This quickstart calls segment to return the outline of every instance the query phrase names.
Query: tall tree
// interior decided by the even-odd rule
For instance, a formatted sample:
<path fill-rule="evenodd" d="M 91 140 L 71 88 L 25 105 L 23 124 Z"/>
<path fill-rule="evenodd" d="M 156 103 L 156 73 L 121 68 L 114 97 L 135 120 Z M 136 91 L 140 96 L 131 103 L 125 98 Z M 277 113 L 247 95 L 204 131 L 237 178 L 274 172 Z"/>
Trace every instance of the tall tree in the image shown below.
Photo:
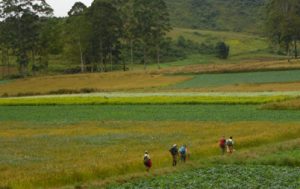
<path fill-rule="evenodd" d="M 17 58 L 17 61 L 20 67 L 20 71 L 22 75 L 25 75 L 28 65 L 30 61 L 30 54 L 32 55 L 32 59 L 34 58 L 37 46 L 37 42 L 39 38 L 39 34 L 40 24 L 39 22 L 41 17 L 51 16 L 53 11 L 49 5 L 47 4 L 45 0 L 34 0 L 36 1 L 28 0 L 2 0 L 0 3 L 0 16 L 4 22 L 9 22 L 9 24 L 13 29 L 9 31 L 13 33 L 14 37 L 15 38 L 11 38 L 10 44 L 11 44 L 14 54 Z"/>
<path fill-rule="evenodd" d="M 133 6 L 134 14 L 136 18 L 137 22 L 135 30 L 139 34 L 138 37 L 142 43 L 143 49 L 143 53 L 144 57 L 143 59 L 144 65 L 144 69 L 148 68 L 147 67 L 147 56 L 151 47 L 154 46 L 156 47 L 157 61 L 159 67 L 160 59 L 160 43 L 167 32 L 170 28 L 169 16 L 166 4 L 163 0 L 150 0 L 152 1 L 144 0 L 134 0 Z"/>
<path fill-rule="evenodd" d="M 267 28 L 267 32 L 270 38 L 273 42 L 285 47 L 286 54 L 290 57 L 291 48 L 291 44 L 294 43 L 294 53 L 297 58 L 297 41 L 299 40 L 300 28 L 300 1 L 296 0 L 270 0 L 267 6 L 267 22 L 266 24 Z"/>
<path fill-rule="evenodd" d="M 69 17 L 67 21 L 67 27 L 66 25 L 67 32 L 67 36 L 66 36 L 69 40 L 69 44 L 71 45 L 70 49 L 75 49 L 75 53 L 78 55 L 79 53 L 80 62 L 81 72 L 85 72 L 85 54 L 88 44 L 88 39 L 90 32 L 90 28 L 91 26 L 89 21 L 86 16 L 85 12 L 87 9 L 86 5 L 80 2 L 76 2 L 68 13 Z"/>
<path fill-rule="evenodd" d="M 113 63 L 113 54 L 115 54 L 115 57 L 118 57 L 118 49 L 120 41 L 119 41 L 121 36 L 123 24 L 119 13 L 117 9 L 112 2 L 104 0 L 95 0 L 89 10 L 89 18 L 92 24 L 91 45 L 92 49 L 91 50 L 92 56 L 94 61 L 98 62 L 97 70 L 107 71 L 107 62 Z"/>

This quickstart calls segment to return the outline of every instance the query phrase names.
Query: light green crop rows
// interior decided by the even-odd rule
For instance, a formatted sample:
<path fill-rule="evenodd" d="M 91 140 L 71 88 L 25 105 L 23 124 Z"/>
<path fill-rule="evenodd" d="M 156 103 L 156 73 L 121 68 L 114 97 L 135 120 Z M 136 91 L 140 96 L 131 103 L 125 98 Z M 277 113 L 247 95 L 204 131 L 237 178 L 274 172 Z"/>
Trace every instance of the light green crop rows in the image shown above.
<path fill-rule="evenodd" d="M 114 97 L 92 96 L 71 96 L 59 97 L 51 97 L 41 98 L 37 97 L 21 98 L 4 98 L 0 99 L 0 105 L 83 105 L 106 104 L 112 104 L 116 105 L 129 104 L 261 104 L 271 102 L 276 102 L 286 100 L 292 98 L 287 96 L 232 96 L 234 97 L 228 96 L 155 96 L 133 97 Z"/>

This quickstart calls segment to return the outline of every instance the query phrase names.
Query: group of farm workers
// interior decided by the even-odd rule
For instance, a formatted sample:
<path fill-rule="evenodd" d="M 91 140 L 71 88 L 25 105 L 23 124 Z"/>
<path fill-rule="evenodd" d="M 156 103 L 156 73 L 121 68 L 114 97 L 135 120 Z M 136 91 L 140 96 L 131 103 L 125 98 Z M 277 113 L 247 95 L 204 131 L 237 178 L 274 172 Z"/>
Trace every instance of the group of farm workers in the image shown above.
<path fill-rule="evenodd" d="M 174 144 L 169 150 L 170 153 L 172 157 L 172 165 L 175 167 L 177 164 L 179 157 L 182 163 L 183 162 L 185 163 L 186 161 L 189 157 L 189 153 L 187 145 L 182 145 L 178 150 L 178 148 L 177 144 Z M 152 167 L 152 161 L 148 152 L 149 151 L 145 151 L 144 158 L 144 164 L 146 168 L 147 172 L 149 172 L 151 167 Z"/>
<path fill-rule="evenodd" d="M 180 161 L 184 163 L 189 159 L 190 155 L 187 145 L 182 145 L 179 149 L 176 143 L 169 149 L 169 151 L 172 157 L 172 165 L 174 168 L 177 164 L 179 157 L 180 159 Z M 219 141 L 219 146 L 221 150 L 221 154 L 223 155 L 227 152 L 228 154 L 232 154 L 234 151 L 234 144 L 233 137 L 231 137 L 228 139 L 224 138 L 226 137 L 224 135 Z M 145 151 L 143 161 L 146 168 L 146 171 L 149 172 L 151 167 L 152 167 L 152 161 L 151 159 L 148 151 Z"/>

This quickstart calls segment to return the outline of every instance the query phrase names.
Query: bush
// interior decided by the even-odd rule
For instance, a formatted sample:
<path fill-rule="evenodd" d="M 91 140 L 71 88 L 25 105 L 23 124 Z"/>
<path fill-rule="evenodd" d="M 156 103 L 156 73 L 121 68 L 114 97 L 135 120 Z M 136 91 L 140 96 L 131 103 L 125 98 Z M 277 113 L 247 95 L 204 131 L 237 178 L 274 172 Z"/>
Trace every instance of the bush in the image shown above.
<path fill-rule="evenodd" d="M 217 43 L 215 48 L 217 57 L 221 58 L 222 59 L 227 59 L 229 55 L 230 49 L 229 45 L 228 45 L 224 42 L 219 42 Z"/>

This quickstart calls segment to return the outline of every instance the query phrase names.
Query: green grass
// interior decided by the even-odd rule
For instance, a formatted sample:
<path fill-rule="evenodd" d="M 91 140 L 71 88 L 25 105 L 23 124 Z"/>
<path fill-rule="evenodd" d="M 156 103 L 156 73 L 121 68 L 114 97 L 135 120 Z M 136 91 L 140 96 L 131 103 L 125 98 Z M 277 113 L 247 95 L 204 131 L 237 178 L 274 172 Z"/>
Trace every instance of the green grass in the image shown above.
<path fill-rule="evenodd" d="M 300 121 L 299 111 L 287 110 L 278 111 L 274 110 L 261 110 L 258 106 L 250 105 L 98 105 L 100 106 L 92 105 L 83 106 L 77 105 L 68 105 L 64 106 L 0 106 L 0 121 L 21 121 L 43 123 L 73 123 L 85 121 L 105 121 L 109 120 L 126 121 L 166 121 L 170 120 L 179 121 L 216 121 L 223 122 L 246 121 L 273 121 L 277 122 L 292 121 Z"/>
<path fill-rule="evenodd" d="M 0 86 L 2 84 L 6 84 L 14 80 L 0 80 Z"/>
<path fill-rule="evenodd" d="M 247 84 L 263 83 L 288 82 L 293 82 L 300 81 L 300 70 L 292 70 L 290 71 L 279 71 L 257 72 L 235 73 L 213 74 L 201 74 L 197 75 L 192 79 L 182 83 L 177 84 L 174 86 L 171 87 L 173 88 L 191 88 L 212 87 L 216 87 L 228 85 Z"/>
<path fill-rule="evenodd" d="M 121 185 L 113 185 L 107 188 L 125 189 L 162 188 L 184 189 L 187 188 L 191 189 L 206 188 L 211 188 L 220 189 L 225 188 L 229 189 L 244 188 L 256 188 L 267 189 L 271 188 L 292 189 L 297 189 L 300 184 L 300 168 L 265 166 L 246 166 L 229 165 L 225 166 L 218 166 L 192 170 L 160 177 L 157 178 L 145 179 L 138 181 Z"/>

